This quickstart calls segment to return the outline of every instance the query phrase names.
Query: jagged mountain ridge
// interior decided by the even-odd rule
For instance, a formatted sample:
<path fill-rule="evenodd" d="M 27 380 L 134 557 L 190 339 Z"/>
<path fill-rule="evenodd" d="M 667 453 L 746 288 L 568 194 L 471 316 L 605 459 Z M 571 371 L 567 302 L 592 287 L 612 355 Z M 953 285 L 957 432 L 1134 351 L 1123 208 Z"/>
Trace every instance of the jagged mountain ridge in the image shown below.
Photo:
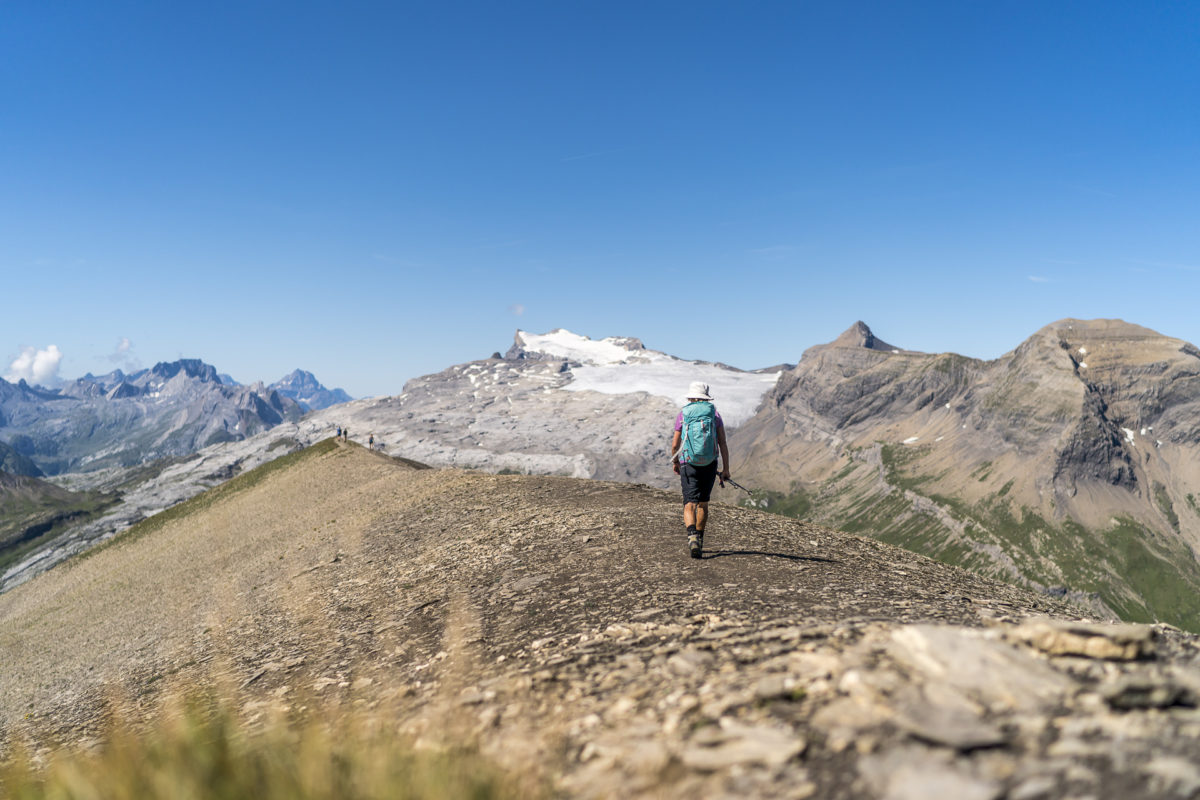
<path fill-rule="evenodd" d="M 84 376 L 53 392 L 20 382 L 14 385 L 0 379 L 0 440 L 34 463 L 46 474 L 135 466 L 154 459 L 188 454 L 221 441 L 239 439 L 301 416 L 304 410 L 294 401 L 262 386 L 227 386 L 219 380 L 214 367 L 194 358 L 163 363 L 127 376 L 119 370 L 104 376 Z"/>
<path fill-rule="evenodd" d="M 0 447 L 33 464 L 39 475 L 133 467 L 157 459 L 188 455 L 220 441 L 240 440 L 316 409 L 351 400 L 342 389 L 327 390 L 309 371 L 297 370 L 273 384 L 240 384 L 199 359 L 182 359 L 127 374 L 119 369 L 104 375 L 86 375 L 53 390 L 0 380 Z"/>

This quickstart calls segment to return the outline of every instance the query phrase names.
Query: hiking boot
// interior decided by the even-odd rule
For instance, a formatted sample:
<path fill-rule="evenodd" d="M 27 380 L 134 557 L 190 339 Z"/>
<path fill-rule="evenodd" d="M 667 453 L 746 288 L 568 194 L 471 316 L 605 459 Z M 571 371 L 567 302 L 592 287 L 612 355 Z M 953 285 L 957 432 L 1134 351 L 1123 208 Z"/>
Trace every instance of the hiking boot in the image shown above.
<path fill-rule="evenodd" d="M 688 546 L 691 557 L 697 559 L 701 558 L 702 554 L 702 535 L 697 534 L 693 534 L 688 536 Z"/>

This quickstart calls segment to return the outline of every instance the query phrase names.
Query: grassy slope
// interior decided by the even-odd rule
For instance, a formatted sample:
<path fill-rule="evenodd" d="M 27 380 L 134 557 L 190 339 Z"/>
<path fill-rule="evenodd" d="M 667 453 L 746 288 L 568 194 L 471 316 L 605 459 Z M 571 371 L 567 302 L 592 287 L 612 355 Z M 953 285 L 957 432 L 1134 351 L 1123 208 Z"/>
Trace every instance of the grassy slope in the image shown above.
<path fill-rule="evenodd" d="M 253 488 L 268 476 L 312 458 L 329 453 L 338 446 L 333 438 L 324 440 L 304 449 L 282 456 L 229 480 L 186 501 L 165 510 L 133 526 L 121 535 L 85 552 L 82 557 L 88 557 L 118 542 L 129 542 L 158 530 L 171 521 L 183 518 L 210 507 L 217 502 L 240 492 Z"/>
<path fill-rule="evenodd" d="M 810 518 L 852 533 L 864 534 L 997 579 L 1020 582 L 991 555 L 963 543 L 958 534 L 933 515 L 915 510 L 906 489 L 933 500 L 964 526 L 968 538 L 985 547 L 997 548 L 1011 558 L 1023 578 L 1047 586 L 1064 586 L 1076 592 L 1094 593 L 1125 620 L 1143 622 L 1161 620 L 1191 631 L 1200 631 L 1200 565 L 1184 543 L 1126 517 L 1117 518 L 1107 530 L 1089 530 L 1072 521 L 1052 522 L 1007 497 L 1006 487 L 979 503 L 970 504 L 928 490 L 935 476 L 912 474 L 907 468 L 918 448 L 886 444 L 882 449 L 883 465 L 891 491 L 881 492 L 875 467 L 856 460 L 820 487 L 796 488 L 790 494 L 766 493 L 756 498 L 756 505 L 784 515 Z M 975 478 L 986 479 L 986 464 Z"/>
<path fill-rule="evenodd" d="M 385 708 L 344 714 L 335 706 L 302 707 L 307 713 L 262 722 L 254 715 L 240 713 L 230 696 L 209 693 L 189 696 L 184 714 L 169 706 L 145 727 L 116 720 L 99 738 L 99 748 L 61 748 L 48 763 L 25 758 L 21 755 L 0 764 L 0 795 L 29 800 L 83 800 L 94 797 L 203 797 L 305 800 L 328 800 L 341 797 L 423 799 L 447 797 L 498 798 L 539 797 L 546 794 L 538 779 L 503 772 L 465 740 L 445 751 L 417 751 L 409 740 L 397 734 Z M 164 529 L 170 522 L 186 520 L 262 483 L 264 479 L 335 451 L 337 444 L 330 439 L 265 464 L 131 527 L 126 533 L 82 555 L 81 560 L 117 545 L 125 546 Z M 421 470 L 424 465 L 398 460 Z"/>

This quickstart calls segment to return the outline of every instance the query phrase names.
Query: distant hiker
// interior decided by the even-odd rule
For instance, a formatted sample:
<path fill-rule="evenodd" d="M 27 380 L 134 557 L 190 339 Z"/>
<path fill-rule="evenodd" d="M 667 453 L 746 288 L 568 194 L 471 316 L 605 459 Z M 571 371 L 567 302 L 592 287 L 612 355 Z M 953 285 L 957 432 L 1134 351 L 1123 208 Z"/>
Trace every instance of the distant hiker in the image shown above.
<path fill-rule="evenodd" d="M 369 444 L 369 450 L 373 450 L 374 448 L 374 437 L 372 432 L 369 436 L 368 440 Z"/>
<path fill-rule="evenodd" d="M 340 425 L 336 427 L 336 431 L 335 438 L 341 438 L 342 433 L 342 429 Z"/>
<path fill-rule="evenodd" d="M 671 446 L 673 470 L 680 475 L 684 503 L 683 520 L 687 529 L 689 550 L 692 558 L 702 557 L 703 538 L 708 516 L 708 505 L 712 489 L 718 474 L 718 449 L 720 458 L 720 476 L 722 481 L 730 479 L 728 450 L 723 422 L 713 404 L 708 385 L 701 382 L 692 382 L 688 388 L 687 403 L 677 417 Z"/>
<path fill-rule="evenodd" d="M 344 441 L 348 442 L 348 428 L 343 428 L 343 441 Z"/>

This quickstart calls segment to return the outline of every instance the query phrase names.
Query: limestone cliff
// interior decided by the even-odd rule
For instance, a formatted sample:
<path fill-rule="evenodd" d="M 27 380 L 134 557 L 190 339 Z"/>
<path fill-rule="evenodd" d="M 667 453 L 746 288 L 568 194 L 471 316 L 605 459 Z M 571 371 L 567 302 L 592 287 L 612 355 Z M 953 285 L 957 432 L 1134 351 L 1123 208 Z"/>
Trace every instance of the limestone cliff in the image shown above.
<path fill-rule="evenodd" d="M 874 336 L 860 322 L 832 343 L 809 349 L 796 367 L 784 373 L 756 416 L 732 434 L 735 473 L 771 492 L 761 503 L 801 508 L 815 520 L 867 533 L 993 575 L 1115 611 L 1128 619 L 1165 619 L 1200 631 L 1200 567 L 1194 554 L 1200 545 L 1199 458 L 1200 351 L 1188 344 L 1118 320 L 1067 320 L 1044 327 L 1013 351 L 992 361 L 874 346 Z"/>

